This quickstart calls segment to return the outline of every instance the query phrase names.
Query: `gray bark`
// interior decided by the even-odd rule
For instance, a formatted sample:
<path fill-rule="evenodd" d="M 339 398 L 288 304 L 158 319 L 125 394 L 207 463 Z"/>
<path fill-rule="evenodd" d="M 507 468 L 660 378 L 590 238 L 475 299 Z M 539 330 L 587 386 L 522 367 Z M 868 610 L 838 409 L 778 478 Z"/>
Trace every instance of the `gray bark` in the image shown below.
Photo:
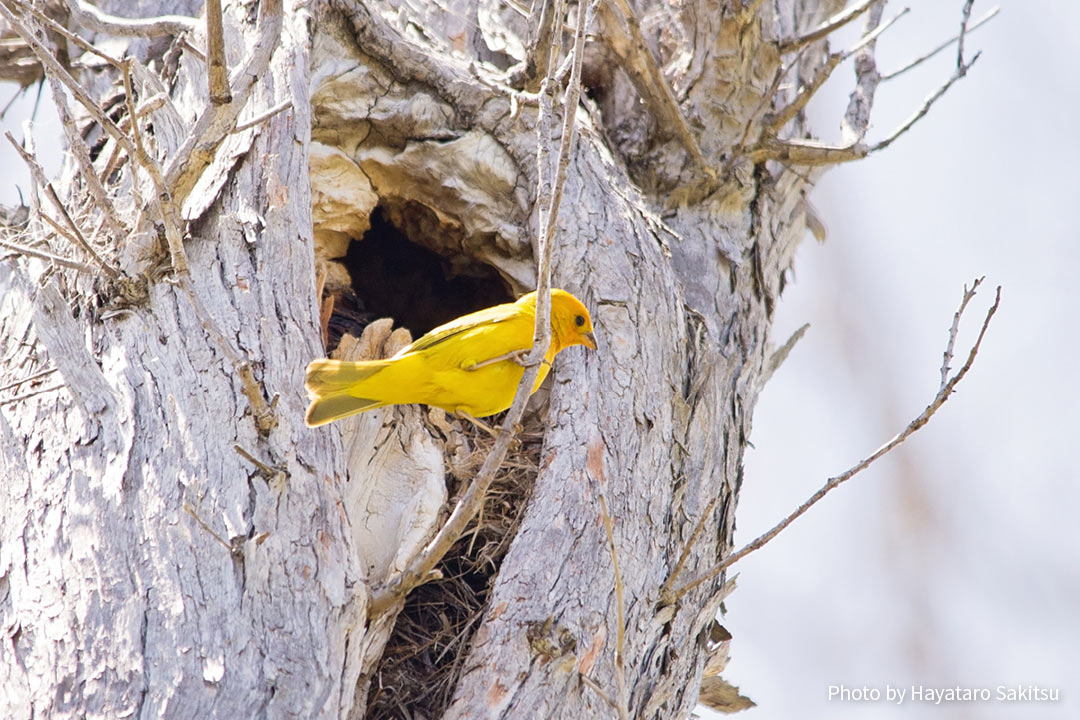
<path fill-rule="evenodd" d="M 339 0 L 286 11 L 280 42 L 243 118 L 291 98 L 292 109 L 227 141 L 184 208 L 195 291 L 234 347 L 252 359 L 267 399 L 278 396 L 276 428 L 260 437 L 234 370 L 204 329 L 183 293 L 139 252 L 156 244 L 153 235 L 109 239 L 106 250 L 124 269 L 149 275 L 147 302 L 121 308 L 101 305 L 102 286 L 24 257 L 0 261 L 0 387 L 50 367 L 62 388 L 0 406 L 0 453 L 4 511 L 0 516 L 0 717 L 361 717 L 398 609 L 368 620 L 368 590 L 393 577 L 436 530 L 446 498 L 442 442 L 417 408 L 379 410 L 313 432 L 304 426 L 303 367 L 321 352 L 314 269 L 363 234 L 374 206 L 429 208 L 441 232 L 417 238 L 444 255 L 492 264 L 515 292 L 534 285 L 536 106 L 513 97 L 496 68 L 467 60 L 506 61 L 528 34 L 525 22 L 499 3 L 417 3 L 377 9 Z M 625 595 L 625 698 L 631 717 L 685 717 L 695 706 L 723 577 L 663 607 L 659 592 L 704 512 L 715 503 L 675 587 L 696 576 L 729 550 L 752 410 L 767 371 L 770 316 L 804 227 L 805 174 L 734 158 L 718 182 L 693 165 L 669 128 L 657 128 L 609 49 L 594 47 L 585 67 L 596 97 L 582 104 L 553 254 L 553 284 L 574 291 L 591 308 L 600 351 L 567 350 L 555 364 L 534 491 L 496 579 L 445 717 L 613 717 L 615 710 L 580 678 L 585 674 L 617 702 L 616 607 L 611 554 L 600 517 L 600 496 L 610 509 Z M 655 15 L 649 40 L 705 158 L 719 170 L 757 116 L 781 60 L 772 42 L 818 20 L 817 2 L 783 0 L 746 12 L 737 0 L 702 0 L 674 8 L 642 2 L 638 13 Z M 204 101 L 203 65 L 184 54 L 171 95 L 179 123 L 160 115 L 154 140 L 161 157 L 176 151 Z M 229 22 L 230 67 L 236 67 L 255 41 L 250 18 L 236 8 Z M 267 478 L 233 449 L 234 443 L 285 474 Z"/>

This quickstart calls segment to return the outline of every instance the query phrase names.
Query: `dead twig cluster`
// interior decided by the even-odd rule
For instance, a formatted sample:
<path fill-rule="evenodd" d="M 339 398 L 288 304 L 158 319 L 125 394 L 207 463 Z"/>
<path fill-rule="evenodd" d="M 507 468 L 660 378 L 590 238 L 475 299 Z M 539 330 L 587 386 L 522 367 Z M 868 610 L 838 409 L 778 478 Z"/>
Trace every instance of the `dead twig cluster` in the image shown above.
<path fill-rule="evenodd" d="M 777 112 L 766 126 L 759 141 L 746 150 L 746 156 L 755 163 L 771 160 L 790 165 L 821 166 L 855 161 L 886 148 L 898 139 L 920 120 L 945 93 L 974 66 L 981 53 L 977 53 L 968 60 L 964 54 L 964 41 L 969 32 L 985 23 L 997 13 L 997 7 L 969 28 L 970 16 L 974 0 L 965 0 L 959 34 L 934 50 L 914 60 L 898 70 L 883 76 L 878 73 L 874 59 L 873 44 L 886 28 L 908 11 L 903 11 L 885 24 L 879 25 L 883 2 L 872 0 L 857 5 L 816 30 L 799 37 L 819 39 L 818 32 L 826 27 L 831 32 L 871 9 L 866 35 L 850 50 L 829 55 L 814 77 L 787 107 Z M 868 128 L 875 90 L 882 81 L 893 78 L 929 59 L 954 42 L 958 45 L 956 67 L 950 77 L 931 93 L 909 119 L 882 140 L 868 144 L 864 140 Z M 785 124 L 796 116 L 840 63 L 856 55 L 856 87 L 852 93 L 844 120 L 844 135 L 847 145 L 835 146 L 808 140 L 781 138 L 779 132 Z M 802 41 L 780 42 L 781 49 L 789 52 L 805 45 Z"/>
<path fill-rule="evenodd" d="M 175 284 L 191 306 L 204 329 L 239 377 L 259 432 L 266 435 L 275 424 L 274 401 L 268 403 L 243 351 L 237 350 L 203 305 L 193 282 L 184 243 L 189 231 L 179 212 L 228 135 L 266 121 L 290 105 L 284 101 L 239 126 L 238 120 L 258 79 L 265 74 L 283 22 L 282 0 L 260 2 L 256 30 L 259 37 L 245 61 L 230 75 L 226 61 L 221 0 L 209 0 L 206 13 L 207 51 L 199 54 L 207 66 L 207 104 L 176 151 L 160 160 L 145 134 L 144 119 L 163 108 L 176 115 L 161 84 L 132 58 L 113 58 L 24 0 L 0 0 L 0 16 L 37 59 L 51 88 L 78 171 L 92 203 L 82 214 L 71 213 L 44 175 L 31 150 L 8 137 L 32 171 L 35 196 L 44 191 L 60 220 L 36 207 L 34 216 L 88 260 L 73 258 L 50 247 L 13 238 L 1 238 L 0 244 L 13 252 L 87 274 L 105 276 L 118 300 L 131 304 L 145 297 L 144 278 L 127 275 L 115 260 L 129 235 L 164 235 Z M 45 29 L 106 62 L 122 81 L 126 118 L 118 121 L 104 111 L 45 42 Z M 197 30 L 197 20 L 177 15 L 133 20 L 109 15 L 83 0 L 71 0 L 67 7 L 75 23 L 103 34 L 134 37 L 177 36 L 181 39 Z M 96 166 L 84 136 L 76 130 L 68 99 L 69 93 L 103 130 L 111 146 L 96 155 L 106 158 L 103 169 Z M 123 217 L 115 200 L 126 191 L 134 201 L 135 217 Z M 152 91 L 138 104 L 135 75 L 147 80 L 141 84 Z M 97 228 L 89 233 L 82 224 L 97 215 Z M 129 171 L 125 180 L 117 172 L 127 160 Z"/>

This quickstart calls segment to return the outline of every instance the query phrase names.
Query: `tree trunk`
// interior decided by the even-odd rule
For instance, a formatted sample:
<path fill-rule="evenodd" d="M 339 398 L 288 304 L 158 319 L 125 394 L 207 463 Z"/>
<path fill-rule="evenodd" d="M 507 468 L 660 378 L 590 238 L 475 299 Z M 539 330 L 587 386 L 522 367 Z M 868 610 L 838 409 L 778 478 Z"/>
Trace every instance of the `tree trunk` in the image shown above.
<path fill-rule="evenodd" d="M 777 41 L 814 25 L 836 2 L 699 0 L 686 4 L 638 3 L 645 49 L 615 4 L 600 4 L 585 58 L 583 98 L 553 253 L 553 284 L 576 293 L 592 311 L 600 352 L 566 351 L 556 361 L 547 398 L 525 427 L 543 434 L 522 441 L 504 489 L 475 529 L 442 564 L 442 578 L 379 616 L 367 617 L 370 592 L 395 578 L 446 517 L 447 493 L 469 479 L 484 441 L 416 407 L 379 410 L 316 430 L 304 427 L 304 367 L 324 352 L 319 311 L 349 295 L 376 316 L 410 298 L 414 334 L 438 323 L 437 310 L 530 289 L 535 281 L 537 122 L 535 54 L 521 48 L 539 34 L 540 0 L 530 21 L 500 2 L 403 3 L 395 7 L 331 0 L 284 8 L 279 34 L 258 25 L 248 4 L 225 8 L 227 60 L 231 72 L 267 46 L 274 51 L 238 118 L 242 123 L 287 100 L 291 107 L 222 141 L 190 190 L 173 185 L 186 224 L 191 293 L 163 245 L 148 174 L 133 179 L 131 158 L 105 180 L 130 234 L 91 233 L 102 217 L 72 162 L 58 188 L 97 250 L 130 284 L 56 266 L 33 254 L 0 261 L 0 387 L 53 369 L 0 395 L 0 446 L 5 511 L 0 516 L 0 715 L 7 717 L 351 717 L 578 718 L 590 716 L 686 717 L 696 703 L 725 587 L 721 575 L 674 599 L 672 594 L 729 552 L 752 408 L 772 366 L 768 345 L 770 317 L 803 230 L 808 174 L 751 156 L 769 115 L 795 95 L 772 87 L 782 63 Z M 128 46 L 150 71 L 135 71 L 136 104 L 164 91 L 172 102 L 151 112 L 142 128 L 162 164 L 178 156 L 207 106 L 206 65 L 183 46 L 161 38 Z M 447 284 L 418 282 L 412 268 L 351 252 L 407 242 L 438 254 Z M 33 213 L 18 242 L 90 263 Z M 386 323 L 338 346 L 338 355 L 362 356 L 388 349 Z M 83 82 L 105 100 L 124 90 L 118 73 L 84 71 Z M 277 424 L 265 423 L 237 371 L 247 362 Z M 821 42 L 805 53 L 788 80 L 805 87 L 824 56 Z M 99 173 L 117 146 L 96 127 L 87 130 Z M 469 556 L 472 586 L 448 582 Z M 804 137 L 801 115 L 781 127 L 783 137 Z M 613 522 L 613 549 L 606 536 L 602 499 Z M 688 133 L 671 124 L 672 107 L 684 116 Z M 207 47 L 202 21 L 189 45 Z M 430 635 L 404 637 L 405 620 Z M 642 50 L 658 59 L 661 75 L 652 74 Z M 40 192 L 33 206 L 58 215 Z M 496 515 L 506 537 L 486 533 Z M 453 615 L 452 632 L 432 626 Z M 618 559 L 621 606 L 612 569 Z"/>

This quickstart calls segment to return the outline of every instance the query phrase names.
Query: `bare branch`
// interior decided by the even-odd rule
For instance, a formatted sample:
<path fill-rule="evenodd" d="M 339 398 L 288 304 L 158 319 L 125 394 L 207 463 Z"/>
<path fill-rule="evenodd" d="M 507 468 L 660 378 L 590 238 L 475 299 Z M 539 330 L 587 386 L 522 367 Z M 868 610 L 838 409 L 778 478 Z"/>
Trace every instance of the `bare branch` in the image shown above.
<path fill-rule="evenodd" d="M 717 497 L 713 497 L 710 501 L 701 515 L 680 555 L 676 564 L 669 576 L 661 588 L 660 593 L 661 597 L 666 597 L 675 580 L 681 572 L 690 555 L 692 549 L 704 528 L 705 524 L 711 516 L 714 507 L 718 499 Z"/>
<path fill-rule="evenodd" d="M 155 37 L 169 35 L 175 36 L 196 31 L 198 23 L 194 18 L 176 15 L 166 15 L 143 19 L 124 18 L 107 14 L 84 0 L 68 0 L 67 5 L 74 20 L 84 27 L 94 31 L 109 35 L 128 37 Z"/>
<path fill-rule="evenodd" d="M 84 238 L 79 227 L 71 217 L 52 185 L 46 177 L 43 170 L 33 155 L 24 150 L 20 144 L 16 142 L 10 131 L 6 131 L 4 135 L 20 155 L 38 182 L 44 189 L 54 206 L 64 219 L 73 233 L 65 236 L 72 240 L 112 279 L 117 279 L 121 274 L 119 270 L 108 264 Z M 43 218 L 49 219 L 47 215 L 42 214 Z"/>
<path fill-rule="evenodd" d="M 218 105 L 228 104 L 233 100 L 228 82 L 228 71 L 225 53 L 223 21 L 221 0 L 206 0 L 205 8 L 207 32 L 208 76 L 208 92 L 211 103 Z"/>
<path fill-rule="evenodd" d="M 80 169 L 81 175 L 97 206 L 101 210 L 103 218 L 116 239 L 124 238 L 128 231 L 118 214 L 112 201 L 93 168 L 89 148 L 81 134 L 76 129 L 76 125 L 64 92 L 54 75 L 49 75 L 48 80 L 56 108 L 70 148 Z"/>
<path fill-rule="evenodd" d="M 818 91 L 845 57 L 844 53 L 833 53 L 827 57 L 824 63 L 816 69 L 814 77 L 807 84 L 800 87 L 796 96 L 788 105 L 774 113 L 766 116 L 763 134 L 775 136 L 779 132 L 804 109 L 809 101 Z M 795 66 L 798 62 L 792 62 L 788 67 Z"/>
<path fill-rule="evenodd" d="M 281 112 L 292 107 L 292 100 L 285 100 L 262 113 L 243 123 L 237 125 L 232 132 L 233 134 L 242 132 L 266 121 Z"/>
<path fill-rule="evenodd" d="M 245 105 L 255 84 L 264 74 L 279 40 L 283 19 L 282 0 L 266 0 L 260 2 L 257 29 L 259 37 L 246 61 L 232 75 L 230 82 L 233 101 L 223 106 L 210 102 L 185 140 L 168 161 L 164 171 L 165 183 L 178 205 L 182 205 L 205 170 L 213 160 L 217 149 L 234 128 L 237 117 Z"/>
<path fill-rule="evenodd" d="M 909 437 L 925 425 L 949 398 L 958 384 L 970 370 L 992 319 L 999 307 L 1002 287 L 998 286 L 993 304 L 986 315 L 977 338 L 970 350 L 966 362 L 956 373 L 945 382 L 928 406 L 902 431 L 869 456 L 841 474 L 831 478 L 822 487 L 800 506 L 767 532 L 748 543 L 736 552 L 730 554 L 700 576 L 674 591 L 670 591 L 661 597 L 661 603 L 665 605 L 672 604 L 695 587 L 716 577 L 725 569 L 766 544 L 838 486 L 864 470 L 879 459 L 903 443 Z M 964 299 L 959 312 L 963 312 L 967 302 L 967 291 Z"/>
<path fill-rule="evenodd" d="M 67 268 L 93 275 L 97 274 L 93 268 L 87 264 L 63 257 L 52 253 L 28 246 L 0 239 L 0 246 L 8 249 L 16 253 L 45 260 Z"/>
<path fill-rule="evenodd" d="M 882 81 L 890 80 L 906 72 L 932 58 L 955 43 L 961 38 L 959 33 L 944 42 L 929 52 L 910 61 L 904 65 L 881 76 Z M 965 32 L 971 33 L 982 26 L 997 15 L 1000 11 L 1000 6 L 995 6 L 986 14 L 968 27 Z"/>
<path fill-rule="evenodd" d="M 580 73 L 586 27 L 592 13 L 580 6 L 574 48 L 575 60 L 564 98 L 564 125 L 553 188 L 543 181 L 551 166 L 545 153 L 552 135 L 549 92 L 555 65 L 551 63 L 540 93 L 540 116 L 537 126 L 538 137 L 539 175 L 537 197 L 539 223 L 537 285 L 537 304 L 533 348 L 529 355 L 511 407 L 482 466 L 459 500 L 447 521 L 423 550 L 411 560 L 402 573 L 373 592 L 369 606 L 369 617 L 377 617 L 402 599 L 416 586 L 426 581 L 437 564 L 460 536 L 482 507 L 487 491 L 513 440 L 527 400 L 550 342 L 550 261 L 547 250 L 555 227 L 571 147 L 576 128 L 575 119 L 580 90 Z"/>
<path fill-rule="evenodd" d="M 31 14 L 52 31 L 60 35 L 83 50 L 99 57 L 115 67 L 119 67 L 119 61 L 101 50 L 78 35 L 72 32 L 41 11 L 33 5 L 22 0 L 8 0 L 25 13 Z"/>
<path fill-rule="evenodd" d="M 268 405 L 263 395 L 262 389 L 254 377 L 250 361 L 234 348 L 204 308 L 192 286 L 190 273 L 177 277 L 178 287 L 183 291 L 205 332 L 219 348 L 240 379 L 242 391 L 249 402 L 257 429 L 264 437 L 276 425 L 277 421 L 274 411 L 275 402 Z"/>
<path fill-rule="evenodd" d="M 821 39 L 854 20 L 881 0 L 862 0 L 864 1 L 846 9 L 830 18 L 813 30 L 793 38 L 779 41 L 778 49 L 781 54 L 792 52 Z"/>
<path fill-rule="evenodd" d="M 950 370 L 950 364 L 953 358 L 955 343 L 959 330 L 960 321 L 967 305 L 975 295 L 979 286 L 985 278 L 981 277 L 975 280 L 970 289 L 965 285 L 961 303 L 955 314 L 949 332 L 947 345 L 943 355 L 943 362 L 941 370 L 941 382 L 939 390 L 943 390 L 948 382 Z"/>
<path fill-rule="evenodd" d="M 762 384 L 766 383 L 787 358 L 794 347 L 802 338 L 810 327 L 808 322 L 796 330 L 783 345 L 771 354 L 765 364 L 763 372 Z"/>
<path fill-rule="evenodd" d="M 849 145 L 863 140 L 869 128 L 870 120 L 875 93 L 880 80 L 880 75 L 877 70 L 875 55 L 876 41 L 872 39 L 868 42 L 861 43 L 862 47 L 858 51 L 855 58 L 856 85 L 850 95 L 847 109 L 841 123 L 841 136 L 845 144 Z M 876 37 L 874 31 L 879 26 L 884 7 L 883 3 L 873 6 L 866 18 L 865 30 L 867 37 Z"/>
<path fill-rule="evenodd" d="M 101 109 L 81 86 L 37 38 L 12 12 L 4 3 L 0 0 L 0 14 L 28 45 L 45 68 L 46 74 L 54 73 L 90 114 L 130 157 L 134 159 L 148 171 L 156 189 L 155 205 L 164 226 L 174 269 L 179 274 L 188 273 L 188 266 L 179 229 L 179 216 L 163 180 L 161 169 L 156 160 L 144 153 L 140 153 L 130 138 Z"/>
<path fill-rule="evenodd" d="M 55 385 L 35 390 L 24 393 L 24 394 L 0 400 L 0 406 L 12 404 L 22 401 L 34 396 L 66 388 L 66 384 L 58 384 Z"/>
<path fill-rule="evenodd" d="M 795 98 L 788 106 L 766 117 L 767 124 L 763 130 L 764 135 L 775 135 L 802 110 L 830 76 L 837 66 L 875 40 L 898 20 L 910 11 L 908 7 L 886 22 L 874 28 L 868 33 L 854 46 L 845 51 L 830 54 L 825 61 L 816 71 L 810 82 L 800 88 Z M 785 74 L 792 65 L 797 65 L 801 56 L 801 52 L 784 70 Z"/>
<path fill-rule="evenodd" d="M 207 533 L 215 540 L 226 548 L 231 554 L 236 555 L 240 554 L 239 547 L 234 546 L 227 542 L 216 532 L 199 516 L 195 510 L 189 503 L 185 503 L 183 508 L 199 525 Z"/>
<path fill-rule="evenodd" d="M 288 477 L 288 471 L 283 467 L 272 467 L 262 462 L 244 448 L 238 444 L 233 444 L 234 451 L 253 465 L 259 472 L 262 477 L 269 483 L 279 483 Z"/>
<path fill-rule="evenodd" d="M 130 125 L 129 129 L 134 140 L 137 151 L 140 157 L 149 157 L 144 144 L 135 102 L 133 86 L 131 79 L 130 62 L 123 62 L 120 67 L 125 91 L 125 101 Z M 135 197 L 137 207 L 143 207 L 143 200 L 138 188 L 138 177 L 133 173 L 131 189 Z"/>
<path fill-rule="evenodd" d="M 637 17 L 627 0 L 601 0 L 598 7 L 598 14 L 605 28 L 602 38 L 605 43 L 620 60 L 623 68 L 660 126 L 673 134 L 690 155 L 697 166 L 715 178 L 715 171 L 709 166 L 696 139 L 689 128 L 672 90 L 644 39 Z"/>
<path fill-rule="evenodd" d="M 923 117 L 927 114 L 933 105 L 950 89 L 952 85 L 966 75 L 967 71 L 974 65 L 981 55 L 980 51 L 971 60 L 960 68 L 943 84 L 927 97 L 922 106 L 900 127 L 888 137 L 872 146 L 867 150 L 867 154 L 885 149 L 906 132 Z"/>
<path fill-rule="evenodd" d="M 29 376 L 0 387 L 0 393 L 17 387 L 21 385 L 41 378 L 51 374 L 57 372 L 58 368 L 51 368 L 36 373 Z"/>

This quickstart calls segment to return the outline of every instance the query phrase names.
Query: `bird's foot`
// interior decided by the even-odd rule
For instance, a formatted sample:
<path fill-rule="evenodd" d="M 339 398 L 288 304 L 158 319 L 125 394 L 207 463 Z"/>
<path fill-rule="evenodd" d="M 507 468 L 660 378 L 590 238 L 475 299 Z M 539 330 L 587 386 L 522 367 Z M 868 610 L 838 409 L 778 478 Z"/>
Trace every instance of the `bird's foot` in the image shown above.
<path fill-rule="evenodd" d="M 468 413 L 458 409 L 454 414 L 468 421 L 491 436 L 493 438 L 497 438 L 497 431 L 487 424 Z"/>
<path fill-rule="evenodd" d="M 526 350 L 516 350 L 482 361 L 463 367 L 465 371 L 474 371 L 483 367 L 495 364 L 503 361 L 510 360 L 524 367 L 528 351 Z"/>

